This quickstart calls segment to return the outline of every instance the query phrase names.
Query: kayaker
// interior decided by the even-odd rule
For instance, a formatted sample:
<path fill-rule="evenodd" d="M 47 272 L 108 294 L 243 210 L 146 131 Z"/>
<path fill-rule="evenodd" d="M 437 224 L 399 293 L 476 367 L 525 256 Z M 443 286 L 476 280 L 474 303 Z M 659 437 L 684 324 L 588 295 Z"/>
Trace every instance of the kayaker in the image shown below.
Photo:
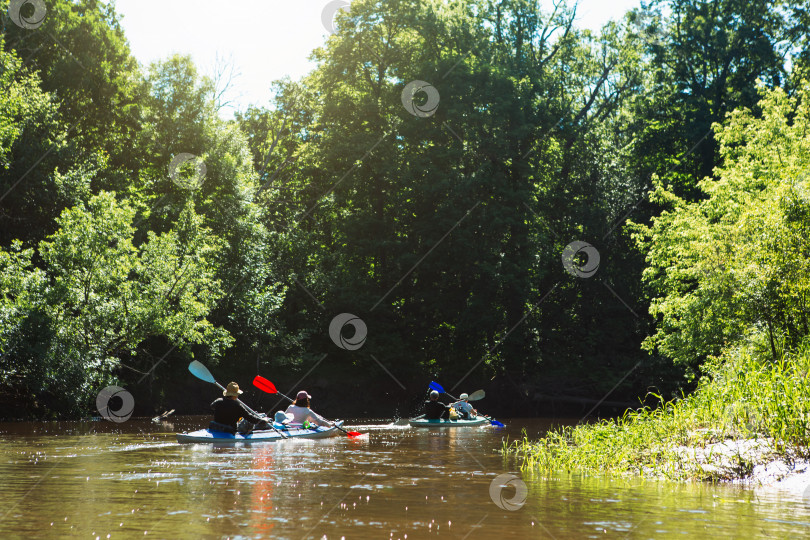
<path fill-rule="evenodd" d="M 295 402 L 288 407 L 285 412 L 292 415 L 291 423 L 304 425 L 306 424 L 330 427 L 333 425 L 328 421 L 310 409 L 310 403 L 311 397 L 306 391 L 302 390 L 297 393 Z"/>
<path fill-rule="evenodd" d="M 425 413 L 424 418 L 430 420 L 445 419 L 449 419 L 449 407 L 445 404 L 439 401 L 438 402 L 439 394 L 436 390 L 430 392 L 430 400 L 425 402 Z"/>
<path fill-rule="evenodd" d="M 214 420 L 208 428 L 221 431 L 226 427 L 231 429 L 227 432 L 236 433 L 239 420 L 244 418 L 253 424 L 260 423 L 262 419 L 255 416 L 245 408 L 243 404 L 238 401 L 238 396 L 243 393 L 236 382 L 230 382 L 223 392 L 223 397 L 215 400 L 211 405 L 214 412 Z"/>
<path fill-rule="evenodd" d="M 467 393 L 462 393 L 459 397 L 459 401 L 452 405 L 457 411 L 460 419 L 469 419 L 473 418 L 473 416 L 478 414 L 478 411 L 469 403 L 468 399 L 469 397 Z"/>

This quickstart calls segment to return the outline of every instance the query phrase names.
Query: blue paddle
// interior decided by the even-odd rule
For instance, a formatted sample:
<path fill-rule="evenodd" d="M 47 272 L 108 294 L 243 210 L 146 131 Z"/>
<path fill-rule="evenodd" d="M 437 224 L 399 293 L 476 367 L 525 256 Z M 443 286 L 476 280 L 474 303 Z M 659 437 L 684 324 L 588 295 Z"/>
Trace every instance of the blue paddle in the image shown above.
<path fill-rule="evenodd" d="M 446 392 L 443 387 L 439 384 L 435 382 L 430 382 L 429 387 L 433 390 L 447 395 L 458 402 L 458 398 Z M 482 416 L 490 421 L 491 425 L 499 427 L 505 427 L 504 424 L 492 418 L 482 414 Z"/>

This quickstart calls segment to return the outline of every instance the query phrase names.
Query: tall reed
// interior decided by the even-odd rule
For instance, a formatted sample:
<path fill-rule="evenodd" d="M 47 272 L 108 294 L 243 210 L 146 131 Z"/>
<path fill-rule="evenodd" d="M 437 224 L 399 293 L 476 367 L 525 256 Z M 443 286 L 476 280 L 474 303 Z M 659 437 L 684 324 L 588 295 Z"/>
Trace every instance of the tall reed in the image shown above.
<path fill-rule="evenodd" d="M 554 429 L 539 440 L 532 441 L 527 438 L 504 444 L 503 453 L 516 456 L 525 469 L 562 470 L 612 474 L 639 474 L 677 479 L 718 479 L 718 472 L 698 464 L 697 453 L 711 444 L 728 440 L 761 439 L 770 446 L 772 454 L 810 458 L 810 347 L 804 347 L 796 353 L 783 355 L 778 361 L 764 360 L 749 346 L 737 348 L 707 367 L 707 374 L 693 394 L 668 402 L 656 408 L 645 407 L 627 412 L 620 418 Z M 734 476 L 744 476 L 751 466 L 740 469 Z"/>

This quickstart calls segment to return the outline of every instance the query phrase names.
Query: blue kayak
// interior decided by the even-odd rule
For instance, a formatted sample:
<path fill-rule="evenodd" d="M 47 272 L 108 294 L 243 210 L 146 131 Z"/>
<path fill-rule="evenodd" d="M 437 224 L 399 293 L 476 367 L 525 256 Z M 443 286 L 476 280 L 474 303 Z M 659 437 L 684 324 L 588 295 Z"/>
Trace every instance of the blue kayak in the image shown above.
<path fill-rule="evenodd" d="M 202 443 L 273 442 L 289 438 L 304 438 L 313 439 L 330 437 L 339 434 L 338 426 L 342 426 L 343 421 L 337 421 L 334 427 L 319 426 L 315 428 L 305 429 L 300 427 L 289 426 L 283 429 L 275 430 L 265 430 L 255 431 L 247 435 L 235 434 L 207 429 L 200 430 L 189 433 L 177 433 L 177 439 L 179 443 Z"/>

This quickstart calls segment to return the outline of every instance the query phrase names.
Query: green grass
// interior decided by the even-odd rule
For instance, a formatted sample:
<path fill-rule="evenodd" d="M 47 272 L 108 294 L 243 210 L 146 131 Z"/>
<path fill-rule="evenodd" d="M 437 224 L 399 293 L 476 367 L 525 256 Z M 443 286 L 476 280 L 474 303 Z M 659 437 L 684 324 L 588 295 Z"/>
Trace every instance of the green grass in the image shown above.
<path fill-rule="evenodd" d="M 765 439 L 773 454 L 789 457 L 810 457 L 810 379 L 810 347 L 797 353 L 784 355 L 779 361 L 763 361 L 748 348 L 734 351 L 708 369 L 708 373 L 694 393 L 654 409 L 646 408 L 626 412 L 622 418 L 554 429 L 539 441 L 521 440 L 504 443 L 503 453 L 517 457 L 524 469 L 537 470 L 577 471 L 612 475 L 637 474 L 675 479 L 716 479 L 747 476 L 755 463 L 741 463 L 737 470 L 712 471 L 700 466 L 693 451 L 730 439 Z"/>

